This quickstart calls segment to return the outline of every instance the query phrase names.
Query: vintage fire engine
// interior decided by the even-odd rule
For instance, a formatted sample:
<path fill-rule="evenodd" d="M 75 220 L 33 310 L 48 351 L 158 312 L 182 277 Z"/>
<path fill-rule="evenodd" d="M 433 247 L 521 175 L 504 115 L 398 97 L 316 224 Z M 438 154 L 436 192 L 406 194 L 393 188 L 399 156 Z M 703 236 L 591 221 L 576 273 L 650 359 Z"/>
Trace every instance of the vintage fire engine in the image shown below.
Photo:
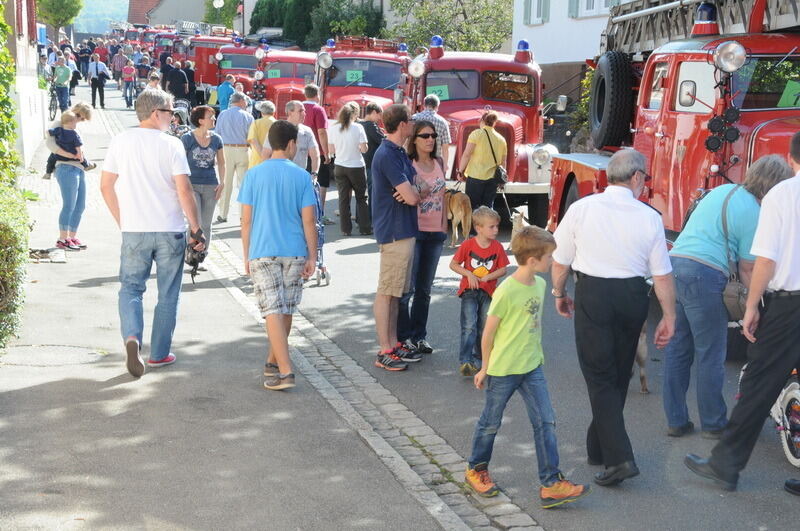
<path fill-rule="evenodd" d="M 317 56 L 316 83 L 320 88 L 321 104 L 325 109 L 328 117 L 335 120 L 342 106 L 350 102 L 358 102 L 362 114 L 367 103 L 374 102 L 384 108 L 393 103 L 404 101 L 396 99 L 399 93 L 409 93 L 410 79 L 407 73 L 407 67 L 410 61 L 406 44 L 400 42 L 366 37 L 342 37 L 336 40 L 330 38 Z"/>
<path fill-rule="evenodd" d="M 527 41 L 520 41 L 515 55 L 489 53 L 444 51 L 442 37 L 434 36 L 431 41 L 431 48 L 410 63 L 408 70 L 413 82 L 410 94 L 413 110 L 422 111 L 425 95 L 436 94 L 441 101 L 438 113 L 449 121 L 452 144 L 448 164 L 448 178 L 454 179 L 459 160 L 465 148 L 469 134 L 478 128 L 481 116 L 490 109 L 498 113 L 499 119 L 495 128 L 507 141 L 506 168 L 510 179 L 504 188 L 511 206 L 527 205 L 530 222 L 544 227 L 546 221 L 551 159 L 558 151 L 554 146 L 542 143 L 544 123 L 548 121 L 543 112 L 540 68 L 535 62 Z"/>
<path fill-rule="evenodd" d="M 313 83 L 316 53 L 293 50 L 278 50 L 267 48 L 259 64 L 259 69 L 254 76 L 255 82 L 253 87 L 254 99 L 261 100 L 265 99 L 273 102 L 276 107 L 275 117 L 279 119 L 286 118 L 285 107 L 287 102 L 294 100 L 304 101 L 303 89 L 306 84 Z"/>
<path fill-rule="evenodd" d="M 607 184 L 605 169 L 611 152 L 629 145 L 646 155 L 652 180 L 641 198 L 661 212 L 669 238 L 681 231 L 688 208 L 701 192 L 727 182 L 742 183 L 749 164 L 765 154 L 787 154 L 790 136 L 800 129 L 800 22 L 797 1 L 776 0 L 656 1 L 637 0 L 613 8 L 595 71 L 591 90 L 590 119 L 592 142 L 602 150 L 597 154 L 556 155 L 553 162 L 549 223 L 552 230 L 577 198 L 603 191 Z M 692 26 L 692 11 L 696 6 L 696 19 Z"/>
<path fill-rule="evenodd" d="M 238 37 L 233 38 L 232 44 L 227 44 L 221 47 L 215 55 L 217 66 L 217 84 L 221 83 L 228 74 L 234 75 L 236 81 L 242 83 L 246 94 L 255 100 L 254 85 L 255 77 L 259 71 L 259 63 L 266 53 L 263 43 L 247 38 Z"/>
<path fill-rule="evenodd" d="M 138 24 L 134 24 L 126 30 L 124 36 L 127 42 L 133 46 L 140 45 L 142 44 L 142 37 L 144 30 L 147 25 Z"/>
<path fill-rule="evenodd" d="M 163 25 L 156 25 L 158 26 L 149 27 L 143 31 L 141 42 L 142 51 L 153 52 L 156 44 L 156 39 L 158 35 L 169 32 L 175 32 L 175 26 Z"/>

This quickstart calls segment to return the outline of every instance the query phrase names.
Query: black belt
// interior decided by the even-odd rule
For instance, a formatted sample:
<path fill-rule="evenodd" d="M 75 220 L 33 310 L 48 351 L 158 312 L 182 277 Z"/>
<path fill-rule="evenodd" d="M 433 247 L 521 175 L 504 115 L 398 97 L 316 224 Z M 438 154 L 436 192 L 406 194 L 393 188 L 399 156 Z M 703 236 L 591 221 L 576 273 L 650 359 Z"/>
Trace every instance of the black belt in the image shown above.
<path fill-rule="evenodd" d="M 765 292 L 764 297 L 769 298 L 789 297 L 800 296 L 800 290 L 789 291 L 783 290 L 779 290 L 775 291 L 769 291 Z"/>
<path fill-rule="evenodd" d="M 597 276 L 588 275 L 579 271 L 574 271 L 578 279 L 583 279 L 588 278 L 602 280 L 618 281 L 631 280 L 635 280 L 646 281 L 645 277 L 637 276 L 638 277 L 615 278 L 595 277 Z"/>

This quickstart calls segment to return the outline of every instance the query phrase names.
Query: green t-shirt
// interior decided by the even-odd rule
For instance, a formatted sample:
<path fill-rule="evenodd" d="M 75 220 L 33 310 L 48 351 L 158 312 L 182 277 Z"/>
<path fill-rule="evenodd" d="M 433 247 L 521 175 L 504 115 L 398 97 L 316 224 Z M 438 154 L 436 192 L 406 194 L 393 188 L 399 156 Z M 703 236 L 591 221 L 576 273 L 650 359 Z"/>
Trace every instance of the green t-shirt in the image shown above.
<path fill-rule="evenodd" d="M 545 280 L 536 276 L 533 286 L 526 286 L 512 277 L 507 278 L 494 292 L 488 315 L 497 316 L 501 320 L 496 333 L 487 371 L 489 376 L 503 376 L 528 373 L 540 366 L 544 360 L 541 342 L 541 316 L 545 295 Z"/>
<path fill-rule="evenodd" d="M 71 79 L 72 71 L 69 67 L 65 66 L 56 66 L 54 69 L 54 79 L 57 86 L 64 87 L 68 84 Z"/>

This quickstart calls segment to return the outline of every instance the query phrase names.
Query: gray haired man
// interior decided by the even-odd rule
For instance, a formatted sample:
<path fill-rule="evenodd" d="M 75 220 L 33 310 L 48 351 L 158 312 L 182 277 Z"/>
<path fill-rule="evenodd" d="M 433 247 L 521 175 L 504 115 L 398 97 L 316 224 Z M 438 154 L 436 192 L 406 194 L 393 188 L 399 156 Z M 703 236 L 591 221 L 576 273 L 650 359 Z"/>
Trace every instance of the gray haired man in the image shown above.
<path fill-rule="evenodd" d="M 247 105 L 247 97 L 244 93 L 236 91 L 230 97 L 228 108 L 220 113 L 217 119 L 215 131 L 222 138 L 224 146 L 223 150 L 226 162 L 226 167 L 223 196 L 219 206 L 218 222 L 226 222 L 228 214 L 233 185 L 234 174 L 236 176 L 238 185 L 240 189 L 249 166 L 248 147 L 248 131 L 254 120 L 253 115 L 245 110 Z"/>
<path fill-rule="evenodd" d="M 190 231 L 189 242 L 198 251 L 204 250 L 205 240 L 200 225 L 192 186 L 188 176 L 190 172 L 184 148 L 180 140 L 163 133 L 168 129 L 173 115 L 172 95 L 157 89 L 147 89 L 136 99 L 135 108 L 141 126 L 125 130 L 111 140 L 103 167 L 101 182 L 101 192 L 110 211 L 122 232 L 120 273 L 119 312 L 127 359 L 127 369 L 133 376 L 140 377 L 146 370 L 141 354 L 144 327 L 142 298 L 155 261 L 159 299 L 154 312 L 148 367 L 155 368 L 175 363 L 176 357 L 170 351 L 181 286 L 186 238 L 186 217 Z"/>
<path fill-rule="evenodd" d="M 411 116 L 413 121 L 428 121 L 433 123 L 435 131 L 438 137 L 436 156 L 442 158 L 444 165 L 444 172 L 447 173 L 449 152 L 451 141 L 448 121 L 437 113 L 440 103 L 439 98 L 434 94 L 428 94 L 424 100 L 424 110 Z"/>
<path fill-rule="evenodd" d="M 295 100 L 286 103 L 285 110 L 288 121 L 298 127 L 298 134 L 296 142 L 297 149 L 292 161 L 305 170 L 309 156 L 311 161 L 311 176 L 316 179 L 319 167 L 319 148 L 316 142 L 312 129 L 304 124 L 306 109 L 302 102 Z M 262 158 L 265 160 L 271 158 L 272 151 L 268 136 L 266 137 L 263 145 Z"/>

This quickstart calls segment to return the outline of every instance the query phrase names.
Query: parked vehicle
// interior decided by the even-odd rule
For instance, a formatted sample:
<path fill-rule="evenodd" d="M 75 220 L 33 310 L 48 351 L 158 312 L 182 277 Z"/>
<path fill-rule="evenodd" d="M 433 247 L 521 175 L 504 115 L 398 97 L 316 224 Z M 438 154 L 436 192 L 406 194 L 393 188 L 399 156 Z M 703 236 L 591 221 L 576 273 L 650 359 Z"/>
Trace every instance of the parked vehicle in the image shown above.
<path fill-rule="evenodd" d="M 134 25 L 133 27 L 129 27 L 125 32 L 124 37 L 131 46 L 142 45 L 142 36 L 144 29 L 140 27 L 136 27 L 139 25 Z"/>
<path fill-rule="evenodd" d="M 335 119 L 341 107 L 349 102 L 354 101 L 360 105 L 362 114 L 367 103 L 374 102 L 384 108 L 393 103 L 405 101 L 397 95 L 401 92 L 408 95 L 410 88 L 410 79 L 406 72 L 410 60 L 406 45 L 402 42 L 366 37 L 342 37 L 335 40 L 330 38 L 317 56 L 316 83 L 321 89 L 321 103 L 329 118 Z"/>
<path fill-rule="evenodd" d="M 253 87 L 256 73 L 259 72 L 259 63 L 266 53 L 262 44 L 249 42 L 245 42 L 245 38 L 235 37 L 232 44 L 221 46 L 215 56 L 218 68 L 217 73 L 217 84 L 221 83 L 228 74 L 234 75 L 237 81 L 242 83 L 246 94 L 255 100 Z"/>
<path fill-rule="evenodd" d="M 275 118 L 286 119 L 285 107 L 286 103 L 292 100 L 304 100 L 303 88 L 307 84 L 314 82 L 316 53 L 291 50 L 277 50 L 270 48 L 265 51 L 264 57 L 259 61 L 259 71 L 255 72 L 252 97 L 257 100 L 269 100 L 276 104 Z"/>
<path fill-rule="evenodd" d="M 547 218 L 548 196 L 550 185 L 550 162 L 553 154 L 559 152 L 554 146 L 542 144 L 544 124 L 549 120 L 543 115 L 541 70 L 534 60 L 527 41 L 520 41 L 515 55 L 489 53 L 445 51 L 442 37 L 434 36 L 431 41 L 431 48 L 410 63 L 408 70 L 413 81 L 408 94 L 398 94 L 397 100 L 408 98 L 413 109 L 420 111 L 424 108 L 423 101 L 428 94 L 436 94 L 441 101 L 438 113 L 449 121 L 452 144 L 448 166 L 450 179 L 455 179 L 455 172 L 471 132 L 478 128 L 481 116 L 490 109 L 498 113 L 499 119 L 495 128 L 506 140 L 508 149 L 506 167 L 509 177 L 505 190 L 510 206 L 527 205 L 530 222 L 544 227 Z"/>
<path fill-rule="evenodd" d="M 159 25 L 158 26 L 150 27 L 144 30 L 142 34 L 141 46 L 143 51 L 147 51 L 149 53 L 153 53 L 157 42 L 157 37 L 161 34 L 167 32 L 175 32 L 175 26 Z"/>
<path fill-rule="evenodd" d="M 666 1 L 636 0 L 612 8 L 601 54 L 596 63 L 591 93 L 589 118 L 593 143 L 601 150 L 598 154 L 555 155 L 553 163 L 548 227 L 553 230 L 571 204 L 580 197 L 603 191 L 607 185 L 605 170 L 611 152 L 632 145 L 647 157 L 649 174 L 653 177 L 641 198 L 661 212 L 669 238 L 681 231 L 688 208 L 703 191 L 727 182 L 741 183 L 750 163 L 767 153 L 787 154 L 790 138 L 800 127 L 800 18 L 795 3 L 760 0 L 727 0 L 716 5 L 698 0 Z M 695 25 L 691 25 L 691 12 L 684 6 L 697 3 Z"/>

